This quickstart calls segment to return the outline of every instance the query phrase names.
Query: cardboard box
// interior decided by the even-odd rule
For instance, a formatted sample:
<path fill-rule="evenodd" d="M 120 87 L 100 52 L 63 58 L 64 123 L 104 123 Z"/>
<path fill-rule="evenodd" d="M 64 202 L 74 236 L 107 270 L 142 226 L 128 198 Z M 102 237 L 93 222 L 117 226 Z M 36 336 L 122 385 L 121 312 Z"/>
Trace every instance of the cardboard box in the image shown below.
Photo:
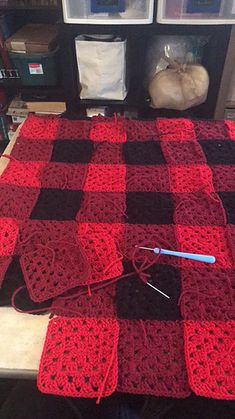
<path fill-rule="evenodd" d="M 44 24 L 29 24 L 24 26 L 12 36 L 6 40 L 6 47 L 9 51 L 27 53 L 47 53 L 53 50 L 57 46 L 58 31 L 56 25 Z"/>

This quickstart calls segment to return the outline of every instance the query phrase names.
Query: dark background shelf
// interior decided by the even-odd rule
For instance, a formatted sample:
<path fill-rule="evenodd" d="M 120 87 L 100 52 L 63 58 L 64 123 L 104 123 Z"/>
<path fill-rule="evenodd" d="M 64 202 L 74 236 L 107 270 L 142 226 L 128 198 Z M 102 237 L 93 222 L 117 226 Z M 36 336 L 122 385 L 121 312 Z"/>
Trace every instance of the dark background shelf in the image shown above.
<path fill-rule="evenodd" d="M 59 70 L 60 80 L 58 86 L 52 88 L 48 87 L 26 88 L 21 85 L 19 80 L 0 80 L 0 85 L 4 85 L 10 93 L 21 92 L 26 97 L 44 96 L 46 93 L 49 100 L 65 100 L 69 111 L 74 112 L 79 116 L 84 116 L 87 107 L 108 106 L 112 112 L 122 112 L 131 108 L 137 109 L 140 117 L 151 118 L 158 116 L 180 116 L 204 118 L 212 118 L 214 114 L 230 37 L 232 25 L 165 25 L 156 23 L 156 6 L 153 23 L 148 25 L 97 25 L 67 24 L 63 23 L 61 3 L 58 7 L 50 6 L 36 6 L 25 9 L 21 7 L 14 9 L 19 26 L 28 23 L 51 23 L 58 24 L 59 29 L 60 53 Z M 209 36 L 209 41 L 204 50 L 203 64 L 207 69 L 210 76 L 210 86 L 207 100 L 204 104 L 184 112 L 170 111 L 161 109 L 157 110 L 149 108 L 148 93 L 143 86 L 145 66 L 145 60 L 148 42 L 154 35 L 188 35 Z M 74 39 L 77 35 L 86 33 L 93 34 L 114 34 L 127 38 L 127 60 L 130 83 L 128 96 L 124 101 L 96 100 L 80 100 L 79 93 L 79 84 Z M 0 7 L 0 10 L 13 10 L 12 7 Z"/>

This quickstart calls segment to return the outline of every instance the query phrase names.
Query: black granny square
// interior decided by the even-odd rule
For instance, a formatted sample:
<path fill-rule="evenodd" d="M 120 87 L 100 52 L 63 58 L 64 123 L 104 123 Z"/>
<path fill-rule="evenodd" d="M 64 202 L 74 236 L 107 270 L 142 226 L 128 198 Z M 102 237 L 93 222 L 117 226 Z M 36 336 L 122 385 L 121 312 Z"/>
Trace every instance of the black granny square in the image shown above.
<path fill-rule="evenodd" d="M 143 165 L 158 165 L 166 163 L 161 147 L 160 141 L 150 141 L 148 142 L 128 142 L 123 145 L 123 150 L 124 160 L 126 164 Z"/>
<path fill-rule="evenodd" d="M 152 275 L 148 280 L 151 284 L 158 288 L 170 297 L 170 299 L 168 299 L 156 291 L 140 280 L 137 274 L 125 279 L 119 281 L 117 285 L 116 298 L 116 302 L 118 318 L 150 320 L 174 320 L 181 319 L 178 304 L 178 300 L 180 293 L 181 284 L 180 271 L 172 266 L 155 264 L 146 272 Z M 127 271 L 133 271 L 133 269 L 129 266 Z"/>
<path fill-rule="evenodd" d="M 31 214 L 31 219 L 52 220 L 66 221 L 67 220 L 74 220 L 80 208 L 83 192 L 79 190 L 64 190 L 48 188 L 49 189 L 42 189 L 39 196 L 38 200 Z"/>
<path fill-rule="evenodd" d="M 173 208 L 172 197 L 171 193 L 165 193 L 161 192 L 157 193 L 153 192 L 130 192 L 126 194 L 126 210 L 128 223 L 133 224 L 173 224 Z"/>
<path fill-rule="evenodd" d="M 54 142 L 54 143 L 51 161 L 71 163 L 89 163 L 91 159 L 93 148 L 93 143 L 88 140 L 76 140 L 78 141 L 70 140 L 58 140 Z"/>
<path fill-rule="evenodd" d="M 207 159 L 208 164 L 222 164 L 226 165 L 235 164 L 235 143 L 234 141 L 226 140 L 209 140 L 203 141 L 204 140 L 200 141 L 199 142 L 204 152 Z"/>

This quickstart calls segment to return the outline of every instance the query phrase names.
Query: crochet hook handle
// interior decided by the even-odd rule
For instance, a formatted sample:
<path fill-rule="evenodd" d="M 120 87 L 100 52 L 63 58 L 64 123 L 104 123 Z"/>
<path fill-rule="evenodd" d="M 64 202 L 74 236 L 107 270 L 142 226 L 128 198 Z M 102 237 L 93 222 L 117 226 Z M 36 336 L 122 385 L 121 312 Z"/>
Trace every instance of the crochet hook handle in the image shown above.
<path fill-rule="evenodd" d="M 160 253 L 162 254 L 189 259 L 198 261 L 202 262 L 211 263 L 215 263 L 216 259 L 214 256 L 198 254 L 181 252 L 168 250 L 166 249 L 160 249 Z M 154 249 L 142 247 L 139 247 L 139 248 L 147 250 L 152 250 L 155 254 L 159 254 L 159 248 L 154 248 Z"/>
<path fill-rule="evenodd" d="M 214 256 L 198 254 L 189 253 L 173 251 L 164 249 L 161 249 L 161 254 L 169 255 L 173 256 L 180 257 L 201 262 L 211 263 L 215 263 L 215 258 Z M 155 248 L 154 251 L 154 253 L 158 254 L 159 252 L 159 248 Z"/>

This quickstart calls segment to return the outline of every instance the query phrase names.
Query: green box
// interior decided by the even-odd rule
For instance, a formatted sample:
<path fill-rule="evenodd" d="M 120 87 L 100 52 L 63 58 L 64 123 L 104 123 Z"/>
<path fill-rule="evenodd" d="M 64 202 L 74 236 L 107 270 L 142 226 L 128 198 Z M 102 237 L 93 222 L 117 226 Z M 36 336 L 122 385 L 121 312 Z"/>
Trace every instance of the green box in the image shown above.
<path fill-rule="evenodd" d="M 18 69 L 22 85 L 27 86 L 55 86 L 58 81 L 58 56 L 59 48 L 53 51 L 48 53 L 35 54 L 24 53 L 10 52 L 10 57 L 14 67 Z"/>

